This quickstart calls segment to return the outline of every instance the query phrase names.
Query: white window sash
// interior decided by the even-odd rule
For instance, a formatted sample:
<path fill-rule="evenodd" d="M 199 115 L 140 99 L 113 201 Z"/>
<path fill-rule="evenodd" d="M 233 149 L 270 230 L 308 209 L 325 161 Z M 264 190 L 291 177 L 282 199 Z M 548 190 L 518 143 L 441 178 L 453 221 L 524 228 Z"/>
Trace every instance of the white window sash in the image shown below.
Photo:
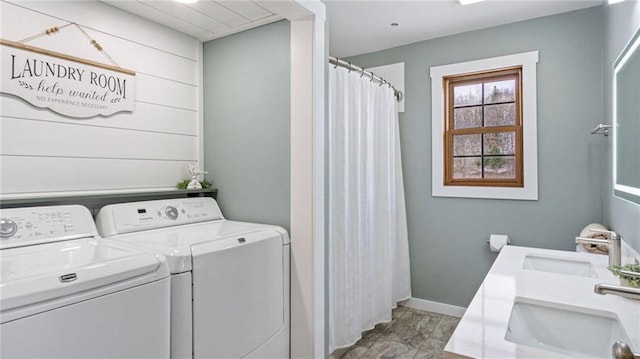
<path fill-rule="evenodd" d="M 432 90 L 432 196 L 439 197 L 489 198 L 496 199 L 538 200 L 537 155 L 537 124 L 536 69 L 539 56 L 538 51 L 528 52 L 467 62 L 431 67 L 430 71 Z M 444 100 L 443 77 L 474 72 L 486 71 L 515 66 L 522 66 L 522 108 L 524 187 L 501 187 L 444 185 Z"/>

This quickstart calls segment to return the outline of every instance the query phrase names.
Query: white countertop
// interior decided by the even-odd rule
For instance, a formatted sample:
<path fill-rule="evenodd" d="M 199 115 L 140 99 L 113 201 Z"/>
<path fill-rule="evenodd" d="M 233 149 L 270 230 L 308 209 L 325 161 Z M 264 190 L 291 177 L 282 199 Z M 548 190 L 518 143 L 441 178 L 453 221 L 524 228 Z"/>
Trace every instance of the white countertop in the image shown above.
<path fill-rule="evenodd" d="M 628 344 L 636 351 L 640 350 L 640 301 L 625 298 L 613 294 L 601 295 L 594 293 L 594 284 L 605 283 L 619 285 L 619 279 L 606 269 L 608 260 L 607 256 L 583 253 L 514 246 L 504 246 L 466 311 L 454 333 L 445 347 L 445 358 L 471 357 L 476 358 L 566 358 L 570 356 L 525 345 L 515 344 L 505 339 L 514 299 L 520 298 L 534 301 L 551 302 L 560 306 L 569 306 L 575 310 L 608 312 L 616 316 L 631 340 Z M 561 259 L 590 261 L 596 273 L 597 278 L 593 278 L 523 269 L 524 260 L 527 255 L 536 255 Z"/>

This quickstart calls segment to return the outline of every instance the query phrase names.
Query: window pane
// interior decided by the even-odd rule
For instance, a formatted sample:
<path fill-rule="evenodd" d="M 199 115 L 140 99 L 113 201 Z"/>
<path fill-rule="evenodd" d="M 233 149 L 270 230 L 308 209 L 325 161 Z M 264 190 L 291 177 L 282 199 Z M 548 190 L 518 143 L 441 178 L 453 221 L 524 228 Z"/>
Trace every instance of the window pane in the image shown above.
<path fill-rule="evenodd" d="M 488 82 L 484 84 L 484 103 L 490 103 L 515 101 L 515 79 L 509 79 L 511 80 L 506 80 L 494 82 Z"/>
<path fill-rule="evenodd" d="M 515 160 L 514 156 L 503 156 L 499 157 L 484 157 L 484 178 L 515 179 L 516 167 Z"/>
<path fill-rule="evenodd" d="M 481 164 L 482 160 L 481 157 L 467 157 L 463 158 L 454 158 L 453 163 L 453 179 L 477 179 L 482 178 Z"/>
<path fill-rule="evenodd" d="M 456 86 L 454 88 L 454 106 L 477 105 L 482 103 L 482 84 L 472 84 L 474 85 Z"/>
<path fill-rule="evenodd" d="M 473 128 L 482 127 L 482 109 L 481 105 L 476 107 L 467 107 L 454 109 L 454 129 L 467 128 Z"/>
<path fill-rule="evenodd" d="M 500 126 L 506 126 L 515 125 L 515 102 L 510 104 L 490 105 L 484 107 L 485 115 L 485 127 Z"/>
<path fill-rule="evenodd" d="M 515 132 L 499 132 L 497 133 L 489 133 L 484 135 L 483 148 L 483 152 L 485 156 L 492 155 L 515 155 Z"/>
<path fill-rule="evenodd" d="M 473 134 L 471 135 L 453 135 L 453 156 L 476 155 L 481 155 L 481 134 Z"/>

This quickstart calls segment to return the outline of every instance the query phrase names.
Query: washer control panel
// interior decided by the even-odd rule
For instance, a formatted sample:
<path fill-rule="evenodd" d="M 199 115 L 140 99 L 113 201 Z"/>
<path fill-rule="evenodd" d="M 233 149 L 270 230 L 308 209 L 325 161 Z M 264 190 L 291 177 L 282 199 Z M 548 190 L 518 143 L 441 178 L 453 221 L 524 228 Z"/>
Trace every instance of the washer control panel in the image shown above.
<path fill-rule="evenodd" d="M 0 248 L 8 248 L 71 239 L 96 236 L 97 232 L 91 215 L 87 207 L 75 206 L 68 206 L 37 207 L 4 209 L 0 210 Z"/>
<path fill-rule="evenodd" d="M 213 198 L 205 197 L 200 197 L 189 199 L 177 199 L 137 202 L 109 205 L 102 208 L 96 218 L 96 224 L 101 235 L 106 236 L 159 228 L 163 228 L 186 224 L 223 219 L 221 211 Z"/>

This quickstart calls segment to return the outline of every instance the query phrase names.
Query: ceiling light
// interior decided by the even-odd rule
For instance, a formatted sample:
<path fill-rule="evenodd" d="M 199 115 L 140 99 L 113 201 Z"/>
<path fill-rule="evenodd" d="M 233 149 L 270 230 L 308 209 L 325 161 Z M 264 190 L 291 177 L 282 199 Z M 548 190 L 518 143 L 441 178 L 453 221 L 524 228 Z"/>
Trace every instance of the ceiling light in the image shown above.
<path fill-rule="evenodd" d="M 199 0 L 174 0 L 180 3 L 189 4 L 195 3 Z"/>
<path fill-rule="evenodd" d="M 608 3 L 609 5 L 622 2 L 625 0 L 608 0 Z"/>
<path fill-rule="evenodd" d="M 398 27 L 399 25 L 400 24 L 393 22 L 395 23 L 391 23 L 390 26 L 393 27 Z"/>
<path fill-rule="evenodd" d="M 485 0 L 458 0 L 456 1 L 462 5 L 467 5 L 483 1 Z"/>

